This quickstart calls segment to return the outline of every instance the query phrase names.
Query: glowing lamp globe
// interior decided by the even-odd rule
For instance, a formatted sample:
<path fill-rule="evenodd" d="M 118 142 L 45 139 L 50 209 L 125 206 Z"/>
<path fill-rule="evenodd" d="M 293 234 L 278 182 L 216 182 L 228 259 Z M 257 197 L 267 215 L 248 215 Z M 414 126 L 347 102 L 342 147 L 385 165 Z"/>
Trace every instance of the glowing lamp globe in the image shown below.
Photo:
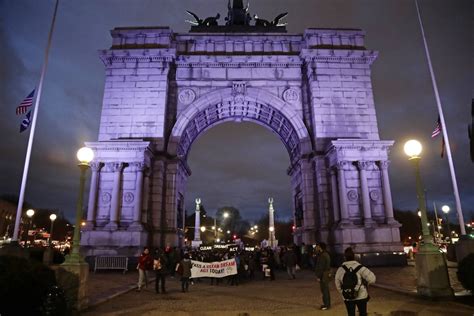
<path fill-rule="evenodd" d="M 225 218 L 229 217 L 229 213 L 225 212 L 223 215 L 224 219 Z"/>
<path fill-rule="evenodd" d="M 404 148 L 406 155 L 412 158 L 417 157 L 421 154 L 422 150 L 422 146 L 420 142 L 416 140 L 410 140 L 405 143 Z"/>
<path fill-rule="evenodd" d="M 443 207 L 442 205 L 442 211 L 446 214 L 448 214 L 450 210 L 450 207 L 448 205 L 444 205 Z"/>
<path fill-rule="evenodd" d="M 51 221 L 57 220 L 55 219 L 57 218 L 56 214 L 51 214 L 49 217 Z"/>
<path fill-rule="evenodd" d="M 94 152 L 90 148 L 86 147 L 83 147 L 79 149 L 77 153 L 77 158 L 81 164 L 88 164 L 93 160 L 94 156 Z"/>
<path fill-rule="evenodd" d="M 32 209 L 28 209 L 30 210 L 27 210 L 26 215 L 31 218 L 35 213 L 36 212 Z"/>
<path fill-rule="evenodd" d="M 274 231 L 274 227 L 269 227 L 270 232 L 273 232 Z"/>
<path fill-rule="evenodd" d="M 201 232 L 205 232 L 206 231 L 206 227 L 202 226 L 203 227 L 200 227 Z"/>

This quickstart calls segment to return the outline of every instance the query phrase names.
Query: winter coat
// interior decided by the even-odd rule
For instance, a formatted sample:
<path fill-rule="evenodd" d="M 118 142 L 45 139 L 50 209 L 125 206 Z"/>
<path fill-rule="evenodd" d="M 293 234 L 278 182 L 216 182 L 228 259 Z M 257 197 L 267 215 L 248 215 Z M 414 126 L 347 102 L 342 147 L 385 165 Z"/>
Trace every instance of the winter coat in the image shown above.
<path fill-rule="evenodd" d="M 138 264 L 138 268 L 142 270 L 151 270 L 153 265 L 153 261 L 152 257 L 148 254 L 143 254 L 139 257 Z"/>
<path fill-rule="evenodd" d="M 285 252 L 283 259 L 284 264 L 288 267 L 293 267 L 295 266 L 297 262 L 297 258 L 295 252 L 292 250 L 288 250 L 290 251 Z"/>
<path fill-rule="evenodd" d="M 187 259 L 183 259 L 180 263 L 180 264 L 182 268 L 182 276 L 183 278 L 187 278 L 191 277 L 191 271 L 192 265 L 191 260 Z"/>
<path fill-rule="evenodd" d="M 364 266 L 357 271 L 358 282 L 357 287 L 359 288 L 357 297 L 354 299 L 357 300 L 366 299 L 368 296 L 367 285 L 370 284 L 375 283 L 376 279 L 374 273 Z M 345 272 L 344 268 L 342 266 L 338 268 L 335 277 L 335 282 L 337 290 L 342 294 L 342 285 L 343 279 Z M 347 261 L 342 264 L 349 268 L 354 269 L 361 264 L 356 261 Z"/>
<path fill-rule="evenodd" d="M 315 270 L 316 276 L 324 282 L 328 282 L 330 273 L 331 265 L 329 253 L 326 251 L 322 251 L 324 252 L 321 252 L 317 259 Z"/>

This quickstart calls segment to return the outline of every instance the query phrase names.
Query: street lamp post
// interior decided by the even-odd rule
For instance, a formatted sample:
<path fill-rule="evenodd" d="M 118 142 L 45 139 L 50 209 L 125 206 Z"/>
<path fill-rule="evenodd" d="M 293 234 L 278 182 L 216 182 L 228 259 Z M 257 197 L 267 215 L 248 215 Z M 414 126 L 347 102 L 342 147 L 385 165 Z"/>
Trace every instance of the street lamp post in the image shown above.
<path fill-rule="evenodd" d="M 32 217 L 34 216 L 35 212 L 33 209 L 28 209 L 30 210 L 27 210 L 26 214 L 28 218 L 28 222 L 26 232 L 26 234 L 24 248 L 26 248 L 28 247 L 27 243 L 28 244 L 29 231 L 31 223 L 32 223 Z"/>
<path fill-rule="evenodd" d="M 43 263 L 46 265 L 51 265 L 53 261 L 54 253 L 52 246 L 52 240 L 53 234 L 54 222 L 57 218 L 56 214 L 51 214 L 49 217 L 51 221 L 50 234 L 49 238 L 48 239 L 48 247 L 46 247 L 44 252 L 43 255 Z"/>
<path fill-rule="evenodd" d="M 447 235 L 449 238 L 449 242 L 452 243 L 452 237 L 449 219 L 448 214 L 450 210 L 450 207 L 447 205 L 443 205 L 442 208 L 442 210 L 445 215 L 446 220 L 447 224 Z"/>
<path fill-rule="evenodd" d="M 55 221 L 57 217 L 56 214 L 51 214 L 49 218 L 50 218 L 51 221 L 50 236 L 48 239 L 48 245 L 51 246 L 52 239 L 53 235 L 54 221 Z"/>
<path fill-rule="evenodd" d="M 416 259 L 417 291 L 419 295 L 432 297 L 453 296 L 453 291 L 450 284 L 447 268 L 446 258 L 433 243 L 433 239 L 429 232 L 428 228 L 425 199 L 424 194 L 420 171 L 420 164 L 422 148 L 421 143 L 416 140 L 410 140 L 404 144 L 404 152 L 410 157 L 409 160 L 413 163 L 415 171 L 417 193 L 419 209 L 421 217 L 422 229 L 422 241 Z"/>
<path fill-rule="evenodd" d="M 80 236 L 81 224 L 83 215 L 82 212 L 83 204 L 84 186 L 85 182 L 86 172 L 89 167 L 89 163 L 93 160 L 94 154 L 92 150 L 87 147 L 82 147 L 77 153 L 77 157 L 79 161 L 80 174 L 79 191 L 76 207 L 76 215 L 75 222 L 72 248 L 70 253 L 65 260 L 65 264 L 73 264 L 82 263 L 85 261 L 80 254 Z"/>

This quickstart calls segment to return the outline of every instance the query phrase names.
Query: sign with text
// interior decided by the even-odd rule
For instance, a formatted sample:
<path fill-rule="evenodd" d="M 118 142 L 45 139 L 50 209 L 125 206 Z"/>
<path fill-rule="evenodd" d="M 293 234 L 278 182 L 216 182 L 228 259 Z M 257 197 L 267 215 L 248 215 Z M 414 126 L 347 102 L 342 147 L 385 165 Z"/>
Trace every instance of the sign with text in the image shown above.
<path fill-rule="evenodd" d="M 196 261 L 192 260 L 191 277 L 192 278 L 207 277 L 220 278 L 228 276 L 237 274 L 237 267 L 235 259 L 229 259 L 229 260 L 214 262 L 204 262 Z"/>

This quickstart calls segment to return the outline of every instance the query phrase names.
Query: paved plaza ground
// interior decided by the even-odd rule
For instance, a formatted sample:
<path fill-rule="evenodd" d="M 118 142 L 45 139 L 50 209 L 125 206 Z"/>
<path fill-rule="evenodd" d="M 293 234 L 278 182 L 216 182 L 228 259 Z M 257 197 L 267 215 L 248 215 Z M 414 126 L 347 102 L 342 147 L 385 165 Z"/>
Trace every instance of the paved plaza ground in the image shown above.
<path fill-rule="evenodd" d="M 319 311 L 321 301 L 319 287 L 312 272 L 308 271 L 299 271 L 296 280 L 288 280 L 285 273 L 278 271 L 276 281 L 256 279 L 237 286 L 229 286 L 226 281 L 217 286 L 211 286 L 208 279 L 190 286 L 189 293 L 181 293 L 179 280 L 167 277 L 167 294 L 154 294 L 154 282 L 141 292 L 135 292 L 137 273 L 133 271 L 124 275 L 117 273 L 100 273 L 91 275 L 90 284 L 91 303 L 97 305 L 82 313 L 85 315 L 242 315 L 345 315 L 345 309 L 342 299 L 335 289 L 334 283 L 331 281 L 331 290 L 332 308 L 327 311 Z M 456 300 L 427 300 L 418 298 L 414 295 L 404 294 L 374 286 L 370 290 L 369 315 L 470 315 L 474 315 L 474 306 L 460 303 Z M 414 288 L 414 267 L 409 266 L 398 268 L 374 268 L 380 286 L 390 287 L 410 294 Z M 458 283 L 453 282 L 453 286 L 456 291 L 461 290 Z M 111 299 L 107 299 L 115 294 L 126 292 Z M 452 278 L 456 269 L 449 269 Z M 98 305 L 101 300 L 107 301 Z"/>

